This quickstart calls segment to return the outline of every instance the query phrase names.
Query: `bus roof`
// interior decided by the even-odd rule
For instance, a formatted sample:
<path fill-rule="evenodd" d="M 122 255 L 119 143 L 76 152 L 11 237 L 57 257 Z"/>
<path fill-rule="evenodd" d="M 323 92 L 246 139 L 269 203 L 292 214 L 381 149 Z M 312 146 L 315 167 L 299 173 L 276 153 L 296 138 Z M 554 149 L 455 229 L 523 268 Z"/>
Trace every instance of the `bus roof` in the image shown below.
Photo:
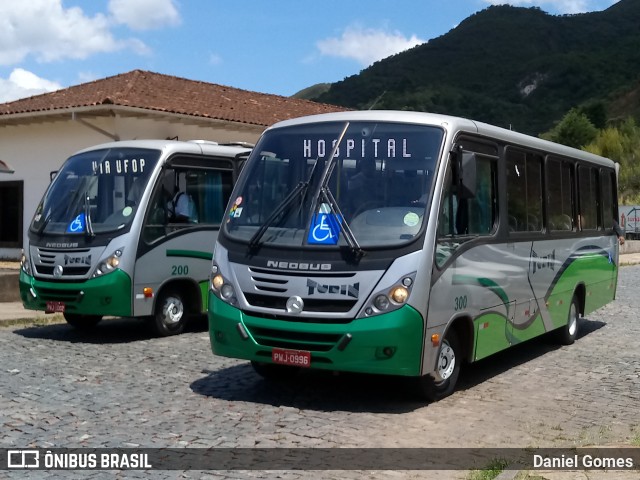
<path fill-rule="evenodd" d="M 406 111 L 369 110 L 365 111 L 357 111 L 339 112 L 307 116 L 278 122 L 264 131 L 280 128 L 322 122 L 369 121 L 380 121 L 428 125 L 441 127 L 450 134 L 454 134 L 460 131 L 472 133 L 517 145 L 573 158 L 579 158 L 602 165 L 612 167 L 615 163 L 607 158 L 584 151 L 492 125 L 464 118 L 440 114 Z"/>
<path fill-rule="evenodd" d="M 89 151 L 113 148 L 140 148 L 161 150 L 167 153 L 180 152 L 201 155 L 235 156 L 239 154 L 248 153 L 252 150 L 247 146 L 241 146 L 233 144 L 227 145 L 209 141 L 196 140 L 192 141 L 165 140 L 153 139 L 141 139 L 139 140 L 128 140 L 104 143 L 92 146 L 81 150 L 74 154 L 77 154 Z"/>

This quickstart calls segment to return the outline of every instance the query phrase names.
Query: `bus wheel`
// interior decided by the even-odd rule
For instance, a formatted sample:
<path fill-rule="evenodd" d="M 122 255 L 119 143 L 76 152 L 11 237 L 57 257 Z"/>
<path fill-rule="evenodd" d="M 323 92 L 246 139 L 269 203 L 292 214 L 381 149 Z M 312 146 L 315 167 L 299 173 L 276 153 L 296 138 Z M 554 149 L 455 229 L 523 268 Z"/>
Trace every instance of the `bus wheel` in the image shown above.
<path fill-rule="evenodd" d="M 290 366 L 273 364 L 251 361 L 251 364 L 255 372 L 257 373 L 266 380 L 272 380 L 276 381 L 289 379 L 295 377 L 299 372 L 299 368 Z"/>
<path fill-rule="evenodd" d="M 75 328 L 83 330 L 87 330 L 91 329 L 97 325 L 101 320 L 103 316 L 95 315 L 90 315 L 67 313 L 66 311 L 63 315 L 67 323 Z"/>
<path fill-rule="evenodd" d="M 574 295 L 571 302 L 568 315 L 567 324 L 556 331 L 556 340 L 563 345 L 570 345 L 574 343 L 577 337 L 579 329 L 579 318 L 580 312 L 577 297 Z"/>
<path fill-rule="evenodd" d="M 176 335 L 182 333 L 185 327 L 187 315 L 186 316 L 185 305 L 181 294 L 174 290 L 164 290 L 157 301 L 155 314 L 153 318 L 153 326 L 156 333 L 160 336 L 167 336 Z"/>
<path fill-rule="evenodd" d="M 429 374 L 415 379 L 417 384 L 417 392 L 420 397 L 431 402 L 438 401 L 452 394 L 454 390 L 459 376 L 462 360 L 462 353 L 459 341 L 455 330 L 451 329 L 442 341 L 438 355 L 436 373 L 436 379 Z"/>

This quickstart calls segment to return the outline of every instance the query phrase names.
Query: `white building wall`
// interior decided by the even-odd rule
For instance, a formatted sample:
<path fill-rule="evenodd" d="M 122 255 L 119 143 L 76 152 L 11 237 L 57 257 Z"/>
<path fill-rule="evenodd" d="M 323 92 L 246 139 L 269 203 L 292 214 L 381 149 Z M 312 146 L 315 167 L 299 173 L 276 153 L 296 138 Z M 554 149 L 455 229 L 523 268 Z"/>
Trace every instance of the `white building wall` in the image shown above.
<path fill-rule="evenodd" d="M 11 175 L 0 175 L 0 182 L 22 180 L 24 184 L 23 213 L 23 242 L 36 207 L 50 182 L 50 172 L 58 170 L 64 160 L 77 151 L 97 144 L 113 141 L 110 137 L 80 122 L 72 120 L 69 114 L 69 120 L 64 120 L 28 123 L 17 125 L 0 125 L 0 158 L 8 163 L 16 171 Z M 219 127 L 192 125 L 187 125 L 178 117 L 174 120 L 158 120 L 147 118 L 121 117 L 122 116 L 92 118 L 80 116 L 92 125 L 106 132 L 118 135 L 120 140 L 156 138 L 176 138 L 180 140 L 202 139 L 224 143 L 239 141 L 255 143 L 262 131 L 263 127 L 227 124 L 221 123 Z M 18 259 L 22 249 L 0 248 L 0 258 Z"/>

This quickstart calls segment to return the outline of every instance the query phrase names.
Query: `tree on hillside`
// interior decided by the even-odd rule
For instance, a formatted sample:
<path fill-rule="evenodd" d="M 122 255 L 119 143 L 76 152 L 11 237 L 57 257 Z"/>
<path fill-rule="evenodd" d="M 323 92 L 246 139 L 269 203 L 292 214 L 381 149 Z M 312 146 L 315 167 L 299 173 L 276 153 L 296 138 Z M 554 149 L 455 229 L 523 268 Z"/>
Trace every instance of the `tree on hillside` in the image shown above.
<path fill-rule="evenodd" d="M 631 117 L 616 127 L 609 127 L 600 131 L 592 142 L 583 148 L 587 151 L 612 159 L 620 164 L 618 181 L 619 203 L 628 205 L 635 204 L 640 204 L 640 129 Z"/>
<path fill-rule="evenodd" d="M 596 128 L 585 114 L 580 112 L 576 109 L 571 109 L 554 128 L 547 132 L 540 135 L 541 138 L 565 145 L 576 148 L 581 148 L 594 141 L 598 133 Z"/>

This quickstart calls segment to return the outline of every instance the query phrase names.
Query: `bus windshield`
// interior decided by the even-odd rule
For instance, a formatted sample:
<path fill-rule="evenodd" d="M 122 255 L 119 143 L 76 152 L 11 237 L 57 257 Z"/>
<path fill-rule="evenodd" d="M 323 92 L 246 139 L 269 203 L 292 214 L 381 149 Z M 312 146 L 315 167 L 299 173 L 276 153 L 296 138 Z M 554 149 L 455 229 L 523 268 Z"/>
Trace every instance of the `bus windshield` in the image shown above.
<path fill-rule="evenodd" d="M 160 154 L 159 150 L 132 148 L 112 148 L 81 153 L 69 158 L 57 174 L 36 210 L 30 229 L 39 234 L 56 234 L 65 235 L 80 234 L 91 236 L 102 233 L 117 231 L 124 228 L 130 224 L 139 206 L 140 199 Z"/>
<path fill-rule="evenodd" d="M 351 232 L 360 246 L 390 246 L 404 243 L 414 238 L 421 229 L 443 137 L 443 130 L 437 127 L 385 122 L 330 122 L 278 128 L 266 132 L 254 150 L 245 168 L 245 173 L 227 212 L 229 220 L 225 225 L 226 233 L 234 238 L 251 242 L 293 246 L 310 245 L 327 245 L 342 246 L 348 244 L 345 231 Z"/>

